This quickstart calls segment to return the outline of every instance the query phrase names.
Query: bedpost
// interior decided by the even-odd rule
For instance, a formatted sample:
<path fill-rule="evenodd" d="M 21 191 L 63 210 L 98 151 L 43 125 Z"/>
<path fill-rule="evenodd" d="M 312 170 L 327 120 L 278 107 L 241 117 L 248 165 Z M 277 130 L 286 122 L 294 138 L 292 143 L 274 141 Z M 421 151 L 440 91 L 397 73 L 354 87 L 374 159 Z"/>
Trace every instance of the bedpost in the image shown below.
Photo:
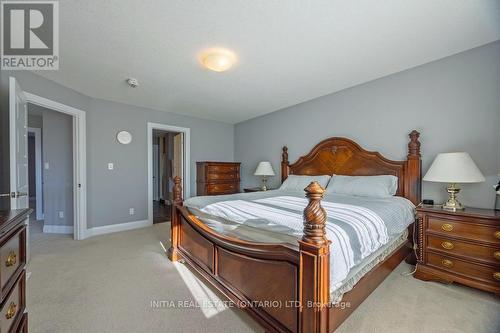
<path fill-rule="evenodd" d="M 172 261 L 176 261 L 180 259 L 178 250 L 180 227 L 180 213 L 178 209 L 183 204 L 182 193 L 181 178 L 177 175 L 174 179 L 174 185 L 172 189 L 173 195 L 173 200 L 171 210 L 171 233 L 170 231 L 171 239 L 171 245 L 168 251 L 168 258 Z"/>
<path fill-rule="evenodd" d="M 419 139 L 420 133 L 414 129 L 409 135 L 410 140 L 408 144 L 408 154 L 407 156 L 404 185 L 404 190 L 405 196 L 417 206 L 421 201 L 421 162 L 420 145 Z"/>
<path fill-rule="evenodd" d="M 303 213 L 304 221 L 304 234 L 301 240 L 299 240 L 300 258 L 299 278 L 300 312 L 300 327 L 299 332 L 304 333 L 321 333 L 328 332 L 329 277 L 329 247 L 331 243 L 326 237 L 326 233 L 325 228 L 327 217 L 325 210 L 321 205 L 321 201 L 325 190 L 316 182 L 312 182 L 304 189 L 309 202 Z"/>
<path fill-rule="evenodd" d="M 287 179 L 289 172 L 288 150 L 288 149 L 285 145 L 282 149 L 282 153 L 281 170 L 281 181 L 282 183 Z"/>

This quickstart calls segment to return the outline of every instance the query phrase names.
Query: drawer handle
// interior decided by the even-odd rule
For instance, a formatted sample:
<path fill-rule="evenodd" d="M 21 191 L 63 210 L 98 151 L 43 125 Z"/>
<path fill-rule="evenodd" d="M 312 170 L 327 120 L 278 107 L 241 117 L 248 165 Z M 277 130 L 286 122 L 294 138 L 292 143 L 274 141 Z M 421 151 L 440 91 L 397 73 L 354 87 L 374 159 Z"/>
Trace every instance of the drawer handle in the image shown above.
<path fill-rule="evenodd" d="M 446 223 L 442 225 L 441 228 L 444 231 L 449 232 L 453 230 L 453 225 Z"/>
<path fill-rule="evenodd" d="M 493 255 L 495 259 L 500 260 L 500 251 L 495 251 Z"/>
<path fill-rule="evenodd" d="M 454 266 L 452 265 L 454 265 L 452 261 L 447 259 L 443 259 L 441 262 L 441 264 L 445 267 L 450 268 Z"/>
<path fill-rule="evenodd" d="M 454 248 L 454 244 L 450 242 L 446 241 L 445 241 L 441 243 L 441 245 L 444 249 L 451 250 Z"/>
<path fill-rule="evenodd" d="M 13 302 L 12 301 L 9 305 L 8 309 L 5 315 L 6 319 L 10 319 L 13 318 L 16 313 L 17 307 L 17 305 Z"/>
<path fill-rule="evenodd" d="M 500 281 L 500 272 L 494 272 L 493 274 L 493 278 L 498 281 Z"/>
<path fill-rule="evenodd" d="M 496 231 L 494 234 L 494 236 L 495 238 L 500 239 L 500 231 Z"/>
<path fill-rule="evenodd" d="M 11 251 L 8 256 L 5 262 L 5 265 L 8 267 L 15 265 L 17 261 L 17 257 L 15 252 L 13 251 Z"/>

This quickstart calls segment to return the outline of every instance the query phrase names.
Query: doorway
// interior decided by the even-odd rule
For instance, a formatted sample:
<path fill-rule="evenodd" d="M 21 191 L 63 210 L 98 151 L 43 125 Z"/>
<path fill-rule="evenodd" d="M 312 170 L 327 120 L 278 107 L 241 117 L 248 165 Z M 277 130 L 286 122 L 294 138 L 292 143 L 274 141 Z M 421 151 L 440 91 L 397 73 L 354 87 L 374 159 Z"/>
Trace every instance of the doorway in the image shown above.
<path fill-rule="evenodd" d="M 152 224 L 166 222 L 170 221 L 172 198 L 173 200 L 172 190 L 174 177 L 178 176 L 182 178 L 184 196 L 188 198 L 189 192 L 189 151 L 190 133 L 189 128 L 184 128 L 152 123 L 148 123 L 148 185 L 149 189 L 148 202 L 148 219 Z"/>
<path fill-rule="evenodd" d="M 37 105 L 28 102 L 27 107 L 28 113 L 27 117 L 28 129 L 28 178 L 29 206 L 37 213 L 30 215 L 30 236 L 37 237 L 48 233 L 73 234 L 74 225 L 73 150 L 72 140 L 73 136 L 73 121 L 72 116 Z"/>
<path fill-rule="evenodd" d="M 60 114 L 69 115 L 71 119 L 72 137 L 68 141 L 72 149 L 72 173 L 73 177 L 71 185 L 73 192 L 73 218 L 74 224 L 71 228 L 75 239 L 84 239 L 87 233 L 86 212 L 86 121 L 85 112 L 70 106 L 24 91 L 15 77 L 9 77 L 9 130 L 10 164 L 9 171 L 10 177 L 10 209 L 16 209 L 29 208 L 28 155 L 28 104 L 38 106 L 52 110 Z M 28 241 L 27 255 L 29 259 L 29 243 Z M 36 188 L 41 189 L 42 185 Z M 43 199 L 47 199 L 45 194 Z M 30 225 L 28 219 L 26 223 Z"/>

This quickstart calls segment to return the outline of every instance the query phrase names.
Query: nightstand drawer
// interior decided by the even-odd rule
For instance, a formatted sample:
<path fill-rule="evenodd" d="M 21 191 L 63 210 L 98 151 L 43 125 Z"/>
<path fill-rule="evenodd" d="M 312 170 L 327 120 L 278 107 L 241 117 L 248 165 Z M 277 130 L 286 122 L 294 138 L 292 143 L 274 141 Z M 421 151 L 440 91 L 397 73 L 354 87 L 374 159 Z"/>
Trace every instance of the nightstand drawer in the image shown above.
<path fill-rule="evenodd" d="M 477 241 L 485 241 L 491 243 L 495 243 L 500 245 L 500 226 L 496 227 L 492 227 L 478 224 L 471 224 L 455 220 L 440 218 L 429 216 L 427 220 L 427 229 L 431 232 L 453 237 L 454 236 Z"/>
<path fill-rule="evenodd" d="M 496 284 L 500 286 L 500 269 L 489 266 L 479 265 L 466 261 L 447 256 L 440 255 L 428 252 L 427 259 L 429 265 L 434 267 L 470 278 Z"/>
<path fill-rule="evenodd" d="M 427 248 L 431 250 L 467 257 L 487 262 L 500 267 L 500 247 L 491 247 L 483 245 L 454 240 L 455 239 L 433 236 L 427 236 Z"/>

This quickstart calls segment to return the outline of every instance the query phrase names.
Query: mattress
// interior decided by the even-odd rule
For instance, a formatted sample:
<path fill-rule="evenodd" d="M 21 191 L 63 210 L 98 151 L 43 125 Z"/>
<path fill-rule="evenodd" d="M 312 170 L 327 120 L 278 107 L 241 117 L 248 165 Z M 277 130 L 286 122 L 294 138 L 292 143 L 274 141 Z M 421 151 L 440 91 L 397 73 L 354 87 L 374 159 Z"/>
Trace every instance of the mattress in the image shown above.
<path fill-rule="evenodd" d="M 361 277 L 406 240 L 406 227 L 414 221 L 414 205 L 409 201 L 400 197 L 378 198 L 346 196 L 346 195 L 331 194 L 324 197 L 322 204 L 327 213 L 326 233 L 328 239 L 332 241 L 330 248 L 330 291 L 331 301 L 335 303 L 341 300 L 342 294 L 348 291 Z M 189 198 L 183 203 L 190 211 L 209 227 L 221 234 L 246 240 L 265 243 L 285 243 L 295 247 L 299 246 L 297 240 L 302 237 L 303 225 L 302 214 L 307 202 L 303 191 L 291 191 L 276 190 L 264 192 L 246 193 L 232 195 Z"/>

